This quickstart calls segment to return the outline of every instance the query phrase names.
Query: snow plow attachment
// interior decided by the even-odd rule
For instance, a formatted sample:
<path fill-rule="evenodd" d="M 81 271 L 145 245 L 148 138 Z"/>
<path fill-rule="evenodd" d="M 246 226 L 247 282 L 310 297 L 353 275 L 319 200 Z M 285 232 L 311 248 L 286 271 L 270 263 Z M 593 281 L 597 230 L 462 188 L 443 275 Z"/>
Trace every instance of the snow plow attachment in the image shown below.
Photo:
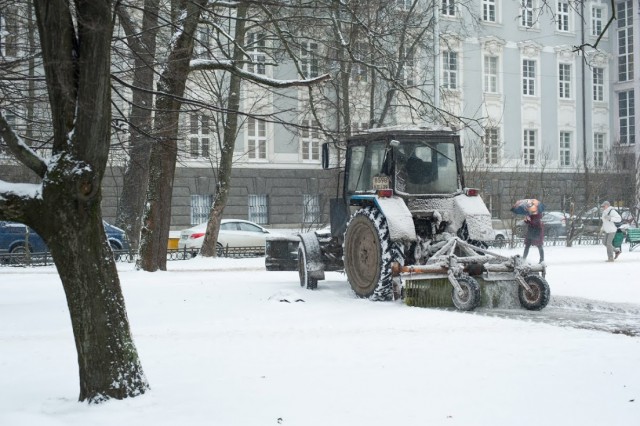
<path fill-rule="evenodd" d="M 403 266 L 398 263 L 392 264 L 392 273 L 394 277 L 394 288 L 402 294 L 407 305 L 425 307 L 455 307 L 460 310 L 468 311 L 480 307 L 514 307 L 519 305 L 529 310 L 541 310 L 548 304 L 550 297 L 550 288 L 545 278 L 546 268 L 543 264 L 530 264 L 518 255 L 506 257 L 470 244 L 454 236 L 449 240 L 423 265 Z"/>

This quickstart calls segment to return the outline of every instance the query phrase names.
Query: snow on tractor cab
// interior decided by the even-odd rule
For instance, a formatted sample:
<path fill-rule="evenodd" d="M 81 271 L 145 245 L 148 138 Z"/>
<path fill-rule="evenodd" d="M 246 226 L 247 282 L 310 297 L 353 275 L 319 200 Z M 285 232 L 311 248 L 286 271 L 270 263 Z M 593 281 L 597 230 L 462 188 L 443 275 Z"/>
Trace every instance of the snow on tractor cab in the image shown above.
<path fill-rule="evenodd" d="M 301 286 L 314 290 L 325 275 L 325 271 L 344 270 L 351 287 L 357 296 L 374 300 L 389 300 L 403 296 L 409 304 L 433 306 L 453 306 L 462 310 L 471 310 L 481 305 L 494 306 L 504 299 L 517 298 L 523 307 L 534 310 L 543 309 L 549 301 L 550 291 L 546 281 L 544 265 L 532 265 L 518 256 L 504 257 L 486 250 L 487 243 L 494 240 L 490 214 L 476 189 L 465 188 L 459 135 L 451 130 L 413 127 L 377 128 L 347 139 L 341 196 L 330 200 L 330 230 L 299 234 L 297 262 Z M 268 269 L 280 269 L 270 256 L 278 246 L 275 241 L 267 244 Z M 329 145 L 323 144 L 323 168 L 329 168 Z M 443 282 L 448 298 L 442 298 Z"/>

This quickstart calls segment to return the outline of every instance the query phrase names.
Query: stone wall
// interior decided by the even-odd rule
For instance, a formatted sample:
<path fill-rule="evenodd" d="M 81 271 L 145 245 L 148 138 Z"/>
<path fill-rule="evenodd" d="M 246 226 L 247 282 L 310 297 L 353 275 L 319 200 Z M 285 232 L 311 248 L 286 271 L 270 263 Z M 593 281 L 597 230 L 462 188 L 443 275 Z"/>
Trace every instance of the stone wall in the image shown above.
<path fill-rule="evenodd" d="M 545 203 L 547 210 L 568 210 L 573 201 L 577 214 L 588 205 L 607 199 L 620 205 L 632 206 L 635 195 L 633 173 L 590 174 L 592 201 L 585 203 L 585 177 L 581 173 L 485 172 L 483 173 L 467 173 L 466 186 L 480 188 L 487 205 L 491 196 L 498 205 L 493 208 L 496 217 L 511 217 L 509 210 L 515 200 L 522 198 L 539 198 Z M 232 190 L 224 214 L 225 218 L 248 219 L 248 194 L 267 194 L 269 209 L 268 227 L 300 227 L 303 213 L 302 194 L 320 194 L 322 217 L 319 224 L 328 224 L 329 200 L 336 196 L 336 187 L 339 175 L 337 170 L 303 169 L 260 169 L 236 168 L 233 172 Z M 182 229 L 191 226 L 191 194 L 214 194 L 217 185 L 213 169 L 177 167 L 174 184 L 172 206 L 172 229 Z M 122 169 L 115 167 L 107 168 L 103 184 L 103 215 L 108 222 L 114 222 L 122 186 Z M 0 167 L 0 179 L 17 182 L 37 182 L 35 175 L 24 168 L 5 164 Z"/>

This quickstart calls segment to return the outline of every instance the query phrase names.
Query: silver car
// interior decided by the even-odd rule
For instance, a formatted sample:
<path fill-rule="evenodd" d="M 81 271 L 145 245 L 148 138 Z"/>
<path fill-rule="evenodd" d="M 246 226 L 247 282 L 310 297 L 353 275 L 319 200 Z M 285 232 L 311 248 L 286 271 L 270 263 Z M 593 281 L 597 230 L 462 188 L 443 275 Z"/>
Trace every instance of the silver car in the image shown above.
<path fill-rule="evenodd" d="M 218 255 L 222 254 L 227 248 L 255 248 L 257 253 L 264 254 L 265 241 L 270 232 L 266 229 L 259 225 L 250 221 L 238 219 L 222 219 L 217 243 Z M 207 226 L 206 222 L 181 231 L 178 246 L 179 249 L 201 249 L 203 242 Z"/>

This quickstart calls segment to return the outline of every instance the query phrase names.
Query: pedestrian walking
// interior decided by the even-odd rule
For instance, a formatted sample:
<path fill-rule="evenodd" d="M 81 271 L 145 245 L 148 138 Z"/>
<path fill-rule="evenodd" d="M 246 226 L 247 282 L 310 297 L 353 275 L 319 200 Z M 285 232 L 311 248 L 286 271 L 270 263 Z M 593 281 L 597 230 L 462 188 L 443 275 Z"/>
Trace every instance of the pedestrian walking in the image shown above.
<path fill-rule="evenodd" d="M 542 220 L 542 214 L 538 212 L 538 213 L 527 215 L 524 220 L 525 224 L 527 225 L 527 229 L 524 244 L 524 249 L 523 258 L 526 259 L 528 255 L 530 246 L 532 245 L 537 247 L 539 252 L 539 263 L 544 263 L 544 251 L 543 247 L 544 237 L 544 228 Z"/>
<path fill-rule="evenodd" d="M 601 204 L 602 212 L 602 217 L 601 215 L 602 222 L 601 233 L 604 233 L 603 242 L 607 251 L 607 262 L 613 262 L 620 252 L 616 253 L 613 243 L 614 238 L 618 229 L 616 224 L 621 222 L 621 217 L 617 211 L 612 207 L 609 201 L 605 201 Z"/>

